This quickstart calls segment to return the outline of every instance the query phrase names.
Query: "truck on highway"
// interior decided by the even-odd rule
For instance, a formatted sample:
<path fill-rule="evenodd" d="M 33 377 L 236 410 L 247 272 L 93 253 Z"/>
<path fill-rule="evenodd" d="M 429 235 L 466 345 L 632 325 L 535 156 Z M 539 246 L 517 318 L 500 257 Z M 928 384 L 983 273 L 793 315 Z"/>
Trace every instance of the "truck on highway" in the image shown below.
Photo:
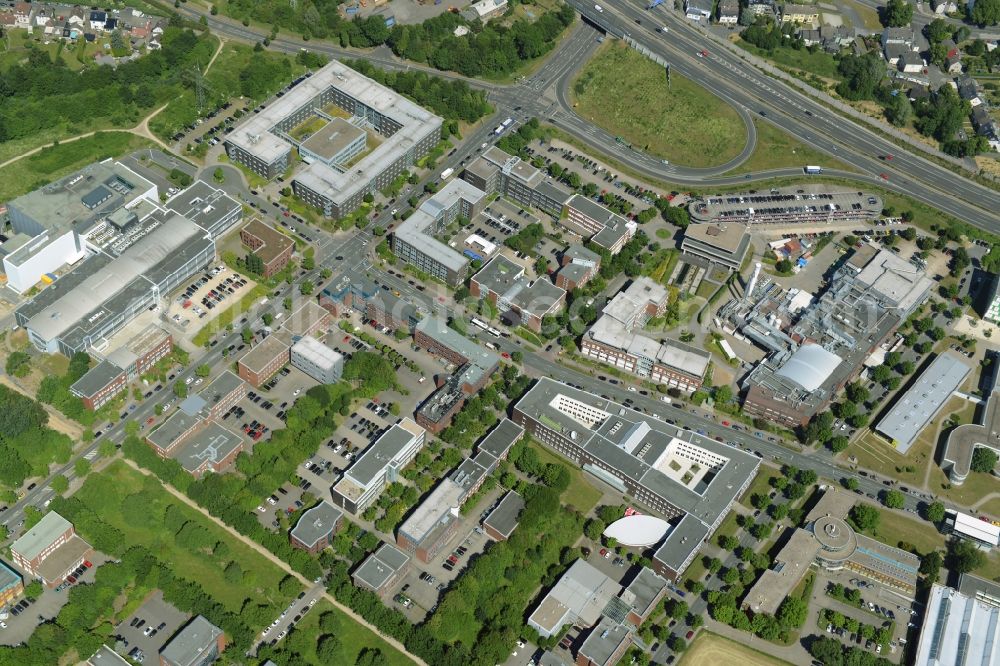
<path fill-rule="evenodd" d="M 442 181 L 450 177 L 454 172 L 454 168 L 447 168 L 442 172 L 440 177 Z"/>
<path fill-rule="evenodd" d="M 808 165 L 804 167 L 804 173 L 809 174 L 821 174 L 823 169 L 819 166 L 814 166 Z"/>
<path fill-rule="evenodd" d="M 603 13 L 604 10 L 603 9 L 600 4 L 595 4 L 594 7 L 595 11 L 600 12 L 598 13 Z"/>

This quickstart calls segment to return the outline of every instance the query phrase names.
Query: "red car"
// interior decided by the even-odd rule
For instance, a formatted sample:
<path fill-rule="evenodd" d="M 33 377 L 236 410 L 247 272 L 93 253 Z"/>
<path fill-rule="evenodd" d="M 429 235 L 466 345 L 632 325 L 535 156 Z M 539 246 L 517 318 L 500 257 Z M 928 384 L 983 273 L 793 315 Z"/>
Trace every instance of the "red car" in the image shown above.
<path fill-rule="evenodd" d="M 888 181 L 889 179 L 889 175 L 885 173 L 881 173 L 879 177 L 884 180 Z"/>
<path fill-rule="evenodd" d="M 503 358 L 508 359 L 510 358 L 510 354 L 506 352 L 502 352 L 501 354 Z"/>
<path fill-rule="evenodd" d="M 694 631 L 693 630 L 689 630 L 686 635 L 686 639 L 690 640 L 693 636 L 694 635 Z"/>
<path fill-rule="evenodd" d="M 146 421 L 147 425 L 150 425 L 154 423 L 155 417 L 150 416 Z"/>
<path fill-rule="evenodd" d="M 89 561 L 84 560 L 83 564 L 86 568 L 90 568 L 93 567 L 93 564 Z"/>
<path fill-rule="evenodd" d="M 66 580 L 70 583 L 73 584 L 76 582 L 76 578 L 75 577 L 71 575 L 72 576 L 68 576 Z"/>
<path fill-rule="evenodd" d="M 728 427 L 730 426 L 730 423 L 727 421 L 723 420 L 721 423 L 723 426 Z"/>

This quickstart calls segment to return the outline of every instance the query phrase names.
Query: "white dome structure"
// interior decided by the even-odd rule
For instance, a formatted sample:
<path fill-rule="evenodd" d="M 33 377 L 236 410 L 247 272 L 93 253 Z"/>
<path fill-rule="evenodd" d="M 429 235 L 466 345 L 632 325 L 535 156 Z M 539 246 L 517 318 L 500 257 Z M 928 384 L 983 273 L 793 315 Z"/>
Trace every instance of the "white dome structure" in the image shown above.
<path fill-rule="evenodd" d="M 812 392 L 820 388 L 838 367 L 842 361 L 840 357 L 818 345 L 809 343 L 803 345 L 797 349 L 775 374 L 785 378 L 797 384 L 807 391 Z"/>
<path fill-rule="evenodd" d="M 670 526 L 665 520 L 656 517 L 636 514 L 619 519 L 607 527 L 603 533 L 605 537 L 616 539 L 620 545 L 634 547 L 649 547 L 659 542 L 669 532 Z"/>

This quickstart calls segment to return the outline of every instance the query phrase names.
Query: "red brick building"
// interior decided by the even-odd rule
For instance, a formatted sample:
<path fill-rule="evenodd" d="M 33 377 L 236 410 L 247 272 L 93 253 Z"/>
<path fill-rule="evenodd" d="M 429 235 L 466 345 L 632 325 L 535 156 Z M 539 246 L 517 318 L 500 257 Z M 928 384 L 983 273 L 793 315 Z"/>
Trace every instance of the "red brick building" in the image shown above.
<path fill-rule="evenodd" d="M 294 241 L 270 226 L 254 218 L 240 230 L 241 243 L 263 261 L 262 277 L 269 278 L 283 270 L 290 260 L 294 250 Z"/>
<path fill-rule="evenodd" d="M 256 344 L 237 361 L 237 370 L 240 377 L 255 387 L 259 387 L 283 367 L 290 362 L 290 346 L 283 341 L 278 335 L 273 334 Z"/>
<path fill-rule="evenodd" d="M 98 409 L 126 389 L 129 383 L 137 379 L 170 353 L 173 347 L 172 336 L 166 331 L 154 325 L 149 327 L 110 354 L 85 374 L 70 387 L 71 393 L 80 398 L 86 408 L 92 411 Z"/>

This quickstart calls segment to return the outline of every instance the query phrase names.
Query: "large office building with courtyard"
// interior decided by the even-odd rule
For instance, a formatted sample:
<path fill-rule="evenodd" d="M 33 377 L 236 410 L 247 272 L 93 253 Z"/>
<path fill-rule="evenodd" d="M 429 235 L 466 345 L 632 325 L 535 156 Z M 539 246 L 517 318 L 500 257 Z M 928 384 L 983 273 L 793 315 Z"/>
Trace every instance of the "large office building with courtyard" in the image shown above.
<path fill-rule="evenodd" d="M 753 454 L 669 424 L 582 390 L 543 377 L 514 406 L 512 419 L 545 446 L 575 463 L 598 480 L 673 523 L 663 542 L 655 548 L 652 568 L 661 575 L 675 580 L 692 561 L 704 540 L 710 537 L 755 476 L 760 460 Z"/>
<path fill-rule="evenodd" d="M 398 94 L 336 61 L 332 62 L 294 85 L 285 95 L 257 114 L 252 115 L 227 137 L 225 145 L 229 158 L 267 179 L 272 179 L 286 172 L 294 162 L 294 149 L 307 164 L 295 173 L 292 183 L 296 195 L 328 216 L 341 217 L 354 211 L 362 202 L 365 195 L 383 189 L 430 151 L 440 139 L 442 119 Z"/>

